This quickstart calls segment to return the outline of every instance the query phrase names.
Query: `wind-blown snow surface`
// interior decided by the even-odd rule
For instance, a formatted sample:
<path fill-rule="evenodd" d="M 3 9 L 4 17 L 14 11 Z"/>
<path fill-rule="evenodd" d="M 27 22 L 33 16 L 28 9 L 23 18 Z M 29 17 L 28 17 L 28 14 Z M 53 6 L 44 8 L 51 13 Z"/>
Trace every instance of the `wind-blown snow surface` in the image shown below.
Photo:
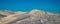
<path fill-rule="evenodd" d="M 4 13 L 2 14 L 1 12 L 0 14 L 5 15 L 7 15 L 5 17 L 1 18 L 0 19 L 0 24 L 60 24 L 60 15 L 58 14 L 57 14 L 46 12 L 39 10 L 33 10 L 29 12 L 19 12 L 21 11 L 17 12 L 14 12 L 14 14 L 10 13 L 8 14 L 7 12 L 6 14 Z"/>

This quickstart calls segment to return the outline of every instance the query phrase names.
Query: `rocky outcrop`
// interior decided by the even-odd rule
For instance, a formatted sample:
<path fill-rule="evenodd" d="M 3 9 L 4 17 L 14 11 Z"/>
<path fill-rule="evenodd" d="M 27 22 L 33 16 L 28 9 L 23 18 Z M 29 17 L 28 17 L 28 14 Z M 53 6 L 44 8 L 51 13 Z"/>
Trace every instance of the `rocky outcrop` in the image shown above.
<path fill-rule="evenodd" d="M 14 13 L 14 12 L 6 10 L 2 11 L 0 11 L 0 19 L 9 15 L 15 14 Z"/>
<path fill-rule="evenodd" d="M 6 10 L 2 10 L 4 11 L 0 11 L 0 14 L 5 15 L 9 15 L 14 14 L 14 12 Z"/>
<path fill-rule="evenodd" d="M 46 12 L 39 10 L 33 9 L 35 10 L 33 10 L 29 12 L 24 12 L 18 11 L 20 12 L 16 12 L 13 14 L 7 15 L 7 16 L 2 18 L 1 20 L 0 18 L 0 24 L 60 24 L 60 15 L 58 14 L 57 14 Z"/>

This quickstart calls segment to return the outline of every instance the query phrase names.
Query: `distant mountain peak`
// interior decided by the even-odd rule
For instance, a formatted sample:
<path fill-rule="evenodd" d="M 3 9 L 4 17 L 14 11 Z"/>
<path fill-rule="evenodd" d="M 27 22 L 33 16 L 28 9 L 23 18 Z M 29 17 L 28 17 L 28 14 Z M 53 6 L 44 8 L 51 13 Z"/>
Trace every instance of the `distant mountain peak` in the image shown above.
<path fill-rule="evenodd" d="M 36 9 L 32 10 L 28 13 L 34 15 L 35 14 L 36 15 L 40 15 L 38 14 L 43 15 L 45 15 L 43 14 L 48 15 L 59 15 L 57 14 L 56 14 L 48 12 L 43 11 L 41 10 Z"/>
<path fill-rule="evenodd" d="M 30 10 L 29 14 L 34 14 L 38 15 L 41 14 L 45 14 L 45 12 L 40 10 L 35 9 L 31 11 Z"/>

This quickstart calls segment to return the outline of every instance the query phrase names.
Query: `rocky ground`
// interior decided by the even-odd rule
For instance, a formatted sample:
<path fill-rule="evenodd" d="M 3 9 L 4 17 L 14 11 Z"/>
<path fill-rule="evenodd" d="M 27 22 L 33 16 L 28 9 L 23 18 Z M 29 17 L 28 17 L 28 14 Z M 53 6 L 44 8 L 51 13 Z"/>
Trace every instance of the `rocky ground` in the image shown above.
<path fill-rule="evenodd" d="M 33 10 L 29 12 L 23 12 L 19 11 L 17 12 L 5 11 L 0 11 L 0 24 L 60 24 L 60 14 L 54 13 L 46 12 L 39 10 L 35 10 L 37 9 Z"/>

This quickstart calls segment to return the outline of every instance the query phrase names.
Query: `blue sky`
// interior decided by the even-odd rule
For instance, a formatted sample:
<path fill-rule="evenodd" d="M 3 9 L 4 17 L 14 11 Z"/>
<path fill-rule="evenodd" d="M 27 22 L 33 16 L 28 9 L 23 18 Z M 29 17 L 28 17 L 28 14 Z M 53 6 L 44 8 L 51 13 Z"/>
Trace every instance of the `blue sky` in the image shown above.
<path fill-rule="evenodd" d="M 0 0 L 0 10 L 6 10 L 19 11 L 29 11 L 33 9 L 37 9 L 50 12 L 55 12 L 60 13 L 60 0 Z"/>

